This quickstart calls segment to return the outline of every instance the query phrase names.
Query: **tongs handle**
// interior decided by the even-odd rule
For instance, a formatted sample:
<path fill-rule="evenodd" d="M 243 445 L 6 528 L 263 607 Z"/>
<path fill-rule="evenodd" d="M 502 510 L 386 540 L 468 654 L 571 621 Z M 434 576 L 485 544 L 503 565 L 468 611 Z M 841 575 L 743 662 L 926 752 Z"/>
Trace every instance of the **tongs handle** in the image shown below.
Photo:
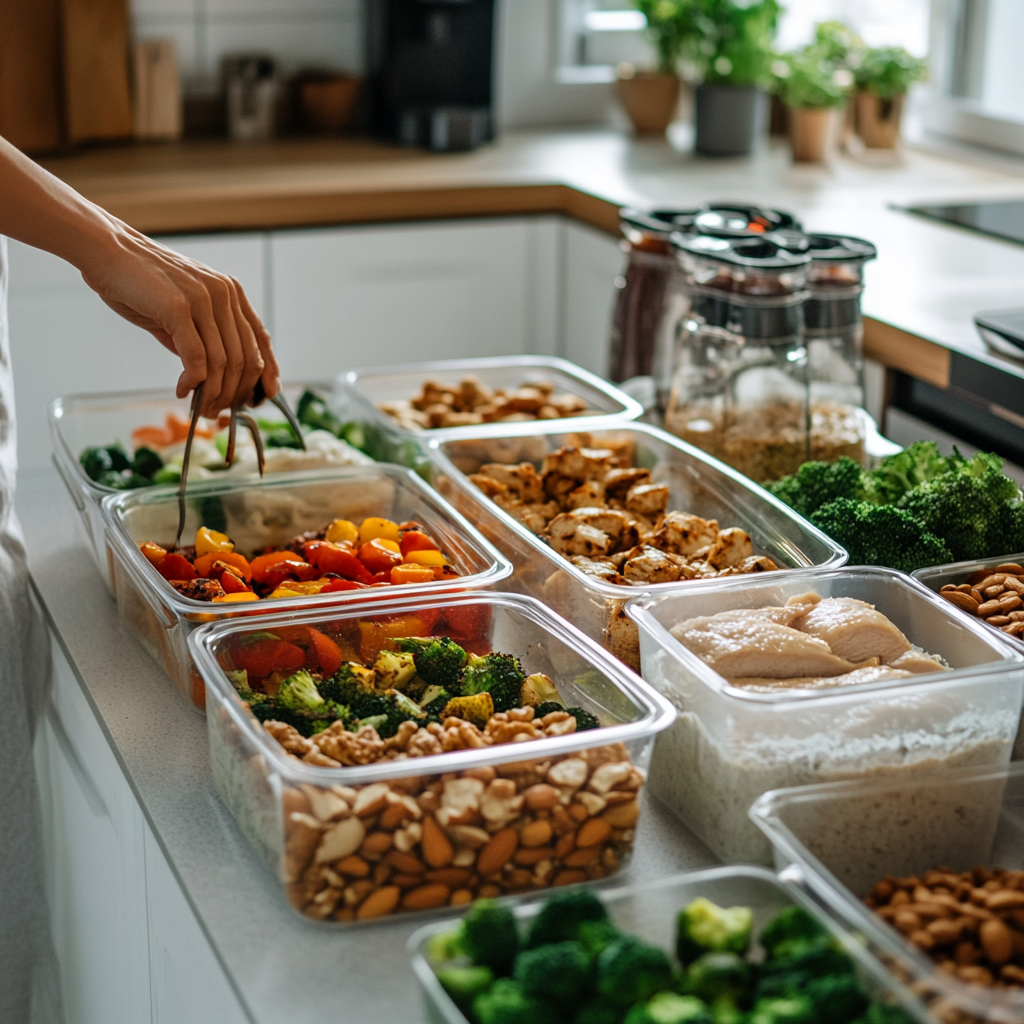
<path fill-rule="evenodd" d="M 195 388 L 193 393 L 190 424 L 186 440 L 178 492 L 179 523 L 174 547 L 175 551 L 179 548 L 182 534 L 184 529 L 186 514 L 186 496 L 187 480 L 192 447 L 200 412 L 204 387 L 204 382 L 200 382 Z"/>

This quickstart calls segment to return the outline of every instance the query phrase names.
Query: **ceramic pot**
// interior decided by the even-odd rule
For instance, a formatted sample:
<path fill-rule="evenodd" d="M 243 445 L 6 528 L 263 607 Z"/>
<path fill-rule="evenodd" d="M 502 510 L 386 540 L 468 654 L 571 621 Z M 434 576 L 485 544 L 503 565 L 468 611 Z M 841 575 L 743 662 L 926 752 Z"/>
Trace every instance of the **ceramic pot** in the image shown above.
<path fill-rule="evenodd" d="M 360 78 L 344 75 L 306 79 L 299 84 L 302 121 L 306 127 L 317 133 L 334 134 L 341 132 L 350 124 L 360 84 Z"/>
<path fill-rule="evenodd" d="M 827 154 L 830 140 L 833 115 L 832 109 L 790 109 L 789 114 L 789 132 L 794 162 L 823 162 Z"/>
<path fill-rule="evenodd" d="M 867 148 L 894 148 L 899 137 L 901 120 L 905 96 L 900 94 L 888 99 L 882 99 L 864 90 L 858 90 L 855 98 L 857 131 Z"/>
<path fill-rule="evenodd" d="M 663 135 L 668 126 L 676 119 L 681 91 L 681 81 L 677 75 L 647 71 L 634 71 L 632 75 L 622 74 L 617 81 L 618 96 L 638 135 Z"/>
<path fill-rule="evenodd" d="M 695 92 L 695 152 L 711 156 L 731 156 L 751 154 L 756 141 L 763 133 L 767 119 L 767 95 L 761 90 L 752 86 L 743 87 L 702 84 Z"/>

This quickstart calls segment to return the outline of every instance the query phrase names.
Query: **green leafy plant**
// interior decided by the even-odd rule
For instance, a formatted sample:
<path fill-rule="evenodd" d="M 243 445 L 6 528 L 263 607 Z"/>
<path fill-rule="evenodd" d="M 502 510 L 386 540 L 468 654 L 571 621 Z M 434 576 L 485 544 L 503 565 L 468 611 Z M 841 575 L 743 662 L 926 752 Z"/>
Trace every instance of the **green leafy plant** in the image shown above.
<path fill-rule="evenodd" d="M 851 83 L 849 72 L 834 65 L 831 61 L 820 56 L 813 46 L 803 50 L 781 56 L 772 64 L 773 88 L 786 106 L 792 109 L 828 109 L 842 106 L 846 100 L 848 88 Z"/>
<path fill-rule="evenodd" d="M 755 0 L 745 3 L 734 0 L 699 0 L 699 16 L 702 38 L 699 67 L 703 81 L 708 84 L 736 86 L 765 86 L 771 82 L 772 44 L 781 8 L 777 0 Z"/>
<path fill-rule="evenodd" d="M 927 60 L 915 57 L 901 47 L 874 48 L 865 49 L 854 74 L 857 87 L 864 90 L 883 100 L 889 100 L 906 92 L 910 85 L 925 78 L 927 74 Z"/>
<path fill-rule="evenodd" d="M 835 68 L 852 68 L 859 62 L 864 45 L 863 41 L 851 27 L 837 19 L 816 23 L 814 40 L 807 49 L 814 51 L 821 59 L 831 62 Z"/>
<path fill-rule="evenodd" d="M 678 74 L 680 62 L 685 58 L 694 56 L 701 37 L 698 16 L 699 12 L 697 0 L 633 0 L 634 6 L 645 15 L 647 23 L 647 34 L 657 54 L 657 71 L 666 74 Z"/>

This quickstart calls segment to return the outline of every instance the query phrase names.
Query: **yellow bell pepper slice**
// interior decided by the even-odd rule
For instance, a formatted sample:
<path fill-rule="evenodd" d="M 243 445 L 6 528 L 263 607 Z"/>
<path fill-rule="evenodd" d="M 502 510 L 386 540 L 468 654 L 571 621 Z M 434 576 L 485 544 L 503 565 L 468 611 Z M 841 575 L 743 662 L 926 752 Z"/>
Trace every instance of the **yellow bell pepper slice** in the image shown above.
<path fill-rule="evenodd" d="M 397 545 L 401 538 L 398 524 L 387 519 L 376 517 L 369 517 L 364 520 L 359 529 L 359 536 L 360 544 L 364 544 L 376 539 L 380 539 L 393 542 Z M 395 550 L 399 550 L 396 545 Z"/>
<path fill-rule="evenodd" d="M 347 542 L 355 545 L 361 533 L 354 523 L 344 519 L 336 519 L 329 526 L 326 532 L 325 539 L 330 542 L 335 543 Z"/>
<path fill-rule="evenodd" d="M 197 556 L 211 553 L 230 552 L 234 551 L 234 545 L 226 535 L 210 529 L 202 525 L 197 531 L 195 545 Z"/>
<path fill-rule="evenodd" d="M 243 603 L 261 600 L 259 596 L 251 592 L 237 592 L 235 593 L 228 593 L 214 597 L 212 603 Z"/>
<path fill-rule="evenodd" d="M 269 595 L 269 599 L 313 595 L 318 594 L 331 580 L 324 579 L 304 582 L 300 581 L 286 581 L 280 585 Z"/>
<path fill-rule="evenodd" d="M 404 556 L 407 563 L 412 563 L 424 566 L 442 566 L 448 563 L 444 554 L 438 550 L 424 549 L 425 550 L 410 551 Z"/>

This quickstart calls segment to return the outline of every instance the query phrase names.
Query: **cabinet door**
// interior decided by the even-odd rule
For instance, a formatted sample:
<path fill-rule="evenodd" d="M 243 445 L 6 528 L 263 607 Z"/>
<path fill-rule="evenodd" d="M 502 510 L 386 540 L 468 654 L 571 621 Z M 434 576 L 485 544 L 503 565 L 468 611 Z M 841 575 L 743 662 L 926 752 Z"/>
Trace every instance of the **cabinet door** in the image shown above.
<path fill-rule="evenodd" d="M 68 1024 L 145 1024 L 151 1020 L 149 948 L 146 903 L 146 874 L 141 811 L 60 648 L 53 643 L 54 685 L 52 705 L 40 725 L 37 756 L 45 763 L 42 798 L 47 852 L 48 895 Z"/>
<path fill-rule="evenodd" d="M 48 253 L 11 241 L 9 248 L 9 312 L 11 345 L 16 387 L 19 463 L 25 469 L 47 466 L 51 449 L 47 423 L 48 405 L 53 398 L 69 393 L 174 386 L 180 373 L 180 361 L 148 334 L 115 314 L 86 286 L 76 268 Z M 257 312 L 263 314 L 264 235 L 251 233 L 243 235 L 163 238 L 163 242 L 176 250 L 234 276 L 243 284 Z"/>
<path fill-rule="evenodd" d="M 522 219 L 276 232 L 271 240 L 275 338 L 286 377 L 332 376 L 355 366 L 513 353 L 552 348 L 554 333 L 535 339 L 531 309 L 537 305 L 536 278 L 543 276 L 542 286 L 550 286 L 551 276 L 527 273 L 527 261 L 534 265 L 535 226 Z M 549 299 L 549 319 L 554 316 L 554 303 Z"/>
<path fill-rule="evenodd" d="M 610 330 L 616 277 L 623 272 L 624 258 L 616 239 L 594 229 L 573 223 L 566 223 L 564 229 L 564 322 L 563 327 L 564 357 L 603 377 L 608 371 Z"/>

